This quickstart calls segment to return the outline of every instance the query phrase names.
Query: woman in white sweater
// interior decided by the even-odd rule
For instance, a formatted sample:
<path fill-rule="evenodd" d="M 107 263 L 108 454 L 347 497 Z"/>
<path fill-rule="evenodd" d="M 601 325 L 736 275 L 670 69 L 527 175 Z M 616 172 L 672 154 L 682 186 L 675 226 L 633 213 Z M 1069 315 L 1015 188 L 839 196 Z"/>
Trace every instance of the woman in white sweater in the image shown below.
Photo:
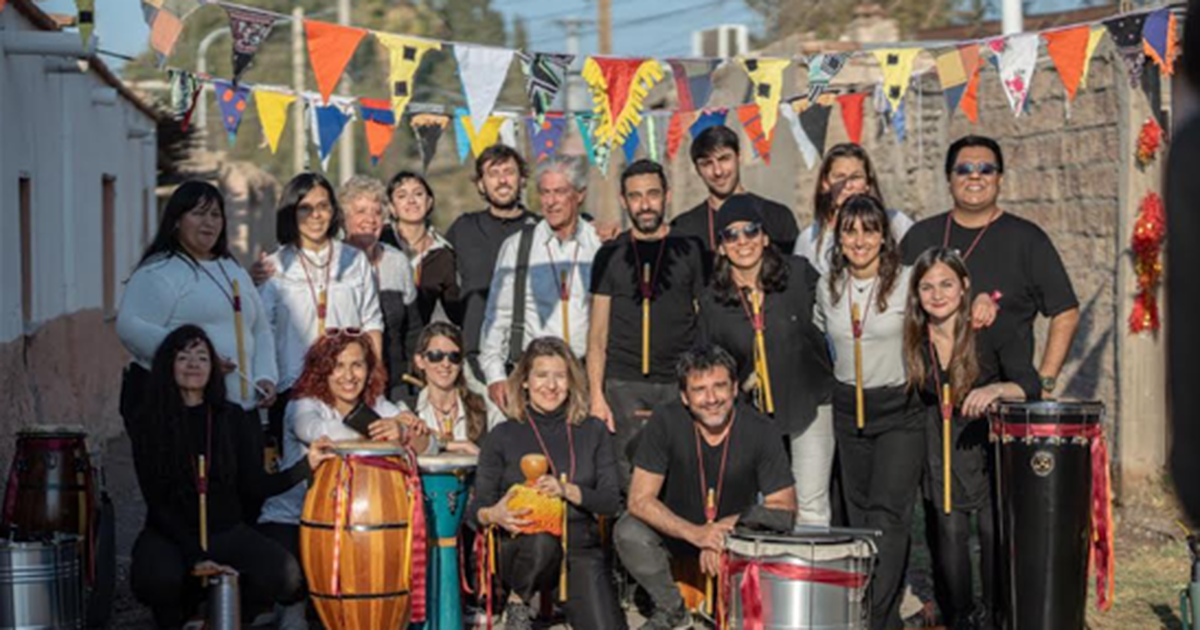
<path fill-rule="evenodd" d="M 269 316 L 248 274 L 229 252 L 223 196 L 218 189 L 207 183 L 192 180 L 179 186 L 169 200 L 153 242 L 147 248 L 125 288 L 117 319 L 117 334 L 134 359 L 126 371 L 121 398 L 122 415 L 128 418 L 127 408 L 142 398 L 142 385 L 156 350 L 169 333 L 183 324 L 195 324 L 205 331 L 216 349 L 228 399 L 246 409 L 273 404 L 278 377 L 274 341 Z M 239 352 L 237 318 L 240 310 L 242 344 Z"/>

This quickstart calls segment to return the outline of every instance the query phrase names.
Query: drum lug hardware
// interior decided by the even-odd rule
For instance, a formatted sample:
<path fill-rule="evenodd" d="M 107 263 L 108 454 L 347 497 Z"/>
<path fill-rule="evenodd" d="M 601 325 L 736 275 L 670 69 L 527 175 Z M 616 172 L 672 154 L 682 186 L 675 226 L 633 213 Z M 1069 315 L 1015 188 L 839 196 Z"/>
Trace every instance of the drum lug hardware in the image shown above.
<path fill-rule="evenodd" d="M 1064 440 L 1059 436 L 1055 435 L 1048 438 L 1050 445 L 1055 446 L 1060 446 Z"/>
<path fill-rule="evenodd" d="M 1032 445 L 1034 442 L 1034 437 L 1028 435 L 1023 438 L 1023 440 L 1024 444 L 1028 445 Z"/>
<path fill-rule="evenodd" d="M 1001 439 L 1003 444 L 1008 444 L 1014 441 L 1014 437 L 1012 435 L 1006 434 L 1001 437 Z"/>
<path fill-rule="evenodd" d="M 1076 445 L 1085 446 L 1089 445 L 1089 439 L 1085 437 L 1081 436 L 1077 436 L 1072 439 L 1072 443 Z"/>

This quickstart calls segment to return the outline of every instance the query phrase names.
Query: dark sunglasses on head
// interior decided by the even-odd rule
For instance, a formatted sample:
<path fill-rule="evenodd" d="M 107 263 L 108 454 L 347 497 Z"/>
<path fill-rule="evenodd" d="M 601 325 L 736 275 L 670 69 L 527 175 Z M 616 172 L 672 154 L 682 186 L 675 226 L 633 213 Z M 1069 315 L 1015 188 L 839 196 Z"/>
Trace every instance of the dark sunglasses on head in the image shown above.
<path fill-rule="evenodd" d="M 733 226 L 725 227 L 720 233 L 721 242 L 734 242 L 738 240 L 741 235 L 748 239 L 752 239 L 758 237 L 762 232 L 762 225 L 756 222 L 750 222 L 740 229 Z"/>
<path fill-rule="evenodd" d="M 967 177 L 977 172 L 980 176 L 987 176 L 994 175 L 999 173 L 999 167 L 996 163 L 984 162 L 982 163 L 964 163 L 956 164 L 953 169 L 954 174 L 961 177 Z"/>
<path fill-rule="evenodd" d="M 422 353 L 426 360 L 432 363 L 440 363 L 447 358 L 452 364 L 457 365 L 461 364 L 463 357 L 462 353 L 458 351 L 454 351 L 446 352 L 438 350 L 433 350 Z"/>
<path fill-rule="evenodd" d="M 354 327 L 348 327 L 344 328 L 326 328 L 323 334 L 327 337 L 338 337 L 342 336 L 351 337 L 358 337 L 362 335 L 364 331 L 360 328 Z"/>

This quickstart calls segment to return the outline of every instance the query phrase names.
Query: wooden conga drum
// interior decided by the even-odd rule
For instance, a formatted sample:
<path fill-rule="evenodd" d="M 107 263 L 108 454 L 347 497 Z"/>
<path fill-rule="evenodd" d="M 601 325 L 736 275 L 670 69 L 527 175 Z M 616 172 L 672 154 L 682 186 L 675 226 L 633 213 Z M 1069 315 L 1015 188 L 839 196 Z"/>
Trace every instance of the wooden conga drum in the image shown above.
<path fill-rule="evenodd" d="M 95 487 L 93 471 L 86 447 L 86 433 L 79 427 L 47 427 L 25 429 L 18 432 L 16 449 L 7 484 L 3 514 L 3 524 L 15 538 L 23 540 L 40 538 L 56 533 L 76 535 L 84 544 L 84 552 L 89 568 L 94 539 Z"/>
<path fill-rule="evenodd" d="M 409 483 L 416 480 L 416 463 L 405 448 L 395 443 L 375 442 L 340 442 L 332 448 L 337 458 L 326 462 L 317 469 L 304 503 L 300 526 L 300 543 L 302 562 L 311 596 L 324 625 L 331 630 L 396 630 L 407 627 L 410 622 L 413 550 L 414 541 L 425 536 L 425 531 L 414 532 L 413 521 L 415 505 L 410 496 Z"/>

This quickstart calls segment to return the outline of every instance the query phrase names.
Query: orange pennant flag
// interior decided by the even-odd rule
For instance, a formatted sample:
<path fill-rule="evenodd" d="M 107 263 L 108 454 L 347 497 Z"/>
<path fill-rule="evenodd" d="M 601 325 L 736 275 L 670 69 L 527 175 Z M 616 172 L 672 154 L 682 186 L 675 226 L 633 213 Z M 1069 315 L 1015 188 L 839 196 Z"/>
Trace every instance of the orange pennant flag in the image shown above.
<path fill-rule="evenodd" d="M 763 130 L 763 122 L 759 104 L 751 103 L 737 107 L 737 114 L 744 131 L 751 142 L 755 152 L 768 166 L 770 163 L 770 151 L 773 134 L 769 135 Z"/>
<path fill-rule="evenodd" d="M 328 104 L 330 98 L 348 63 L 361 41 L 368 33 L 364 30 L 318 21 L 306 20 L 304 24 L 306 33 L 309 57 L 324 104 Z"/>
<path fill-rule="evenodd" d="M 668 160 L 673 160 L 682 144 L 683 139 L 688 125 L 684 122 L 685 113 L 681 111 L 675 111 L 670 119 L 667 138 L 668 142 L 667 152 Z"/>
<path fill-rule="evenodd" d="M 973 44 L 960 47 L 959 51 L 962 58 L 962 63 L 967 79 L 967 86 L 960 101 L 960 107 L 972 124 L 978 123 L 978 90 L 980 71 L 980 62 L 979 47 Z"/>
<path fill-rule="evenodd" d="M 1087 56 L 1091 30 L 1090 26 L 1085 25 L 1064 30 L 1050 31 L 1042 33 L 1047 45 L 1047 51 L 1059 74 L 1068 95 L 1068 100 L 1073 100 L 1083 75 Z"/>

